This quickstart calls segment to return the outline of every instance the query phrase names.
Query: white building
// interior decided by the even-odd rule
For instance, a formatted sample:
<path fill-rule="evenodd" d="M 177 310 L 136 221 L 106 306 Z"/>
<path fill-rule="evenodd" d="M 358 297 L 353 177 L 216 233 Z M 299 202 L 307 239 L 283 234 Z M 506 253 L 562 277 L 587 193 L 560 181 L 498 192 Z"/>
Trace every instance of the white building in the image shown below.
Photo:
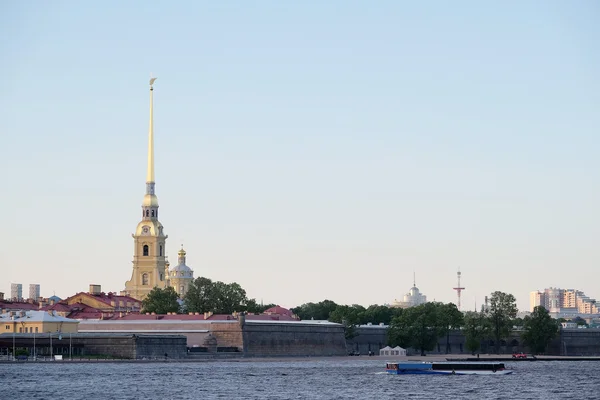
<path fill-rule="evenodd" d="M 392 307 L 407 308 L 423 304 L 427 302 L 425 295 L 420 292 L 416 285 L 414 280 L 413 286 L 408 293 L 403 296 L 403 301 L 394 300 Z"/>
<path fill-rule="evenodd" d="M 20 301 L 23 299 L 22 292 L 22 284 L 16 283 L 12 283 L 11 286 L 11 300 L 16 301 Z"/>

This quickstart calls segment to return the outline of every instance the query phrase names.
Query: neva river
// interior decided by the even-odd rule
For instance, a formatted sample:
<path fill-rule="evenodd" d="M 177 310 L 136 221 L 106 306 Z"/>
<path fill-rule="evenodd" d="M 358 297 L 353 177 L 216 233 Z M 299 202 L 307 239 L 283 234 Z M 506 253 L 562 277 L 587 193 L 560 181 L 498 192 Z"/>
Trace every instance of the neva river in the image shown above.
<path fill-rule="evenodd" d="M 168 400 L 175 399 L 572 399 L 600 399 L 600 383 L 597 372 L 600 364 L 594 361 L 568 362 L 509 362 L 505 365 L 514 369 L 514 374 L 502 376 L 456 376 L 388 375 L 383 372 L 385 362 L 381 360 L 349 359 L 345 360 L 281 361 L 260 361 L 177 363 L 71 363 L 67 362 L 0 364 L 0 399 L 119 399 Z"/>

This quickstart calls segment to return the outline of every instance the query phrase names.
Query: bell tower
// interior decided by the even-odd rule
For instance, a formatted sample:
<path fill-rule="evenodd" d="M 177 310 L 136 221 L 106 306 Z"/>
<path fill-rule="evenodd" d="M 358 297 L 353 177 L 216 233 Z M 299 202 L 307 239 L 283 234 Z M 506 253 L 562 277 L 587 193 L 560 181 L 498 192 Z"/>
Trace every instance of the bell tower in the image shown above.
<path fill-rule="evenodd" d="M 153 84 L 157 78 L 150 78 L 150 116 L 149 125 L 146 191 L 142 205 L 142 219 L 138 224 L 135 232 L 132 236 L 134 240 L 134 246 L 133 269 L 131 279 L 125 283 L 125 294 L 142 301 L 154 287 L 165 288 L 167 281 L 167 261 L 165 255 L 165 243 L 168 236 L 164 234 L 162 225 L 158 219 L 158 200 L 155 192 L 154 159 L 153 114 Z"/>

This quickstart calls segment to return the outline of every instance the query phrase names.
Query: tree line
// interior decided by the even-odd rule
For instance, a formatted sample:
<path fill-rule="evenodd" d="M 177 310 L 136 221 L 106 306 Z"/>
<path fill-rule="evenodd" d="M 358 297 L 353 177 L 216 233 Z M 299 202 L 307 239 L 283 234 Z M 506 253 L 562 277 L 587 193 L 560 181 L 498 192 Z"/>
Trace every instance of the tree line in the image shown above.
<path fill-rule="evenodd" d="M 469 311 L 462 314 L 453 303 L 430 302 L 404 309 L 378 305 L 372 305 L 366 308 L 359 305 L 339 305 L 329 299 L 318 303 L 306 303 L 291 310 L 302 319 L 312 319 L 327 320 L 344 324 L 347 340 L 356 335 L 356 325 L 369 323 L 389 325 L 388 334 L 388 344 L 392 346 L 411 347 L 418 350 L 423 354 L 434 349 L 440 338 L 446 337 L 446 352 L 450 351 L 450 333 L 454 330 L 460 330 L 466 338 L 466 349 L 473 353 L 480 350 L 482 341 L 493 340 L 496 352 L 499 353 L 501 341 L 510 335 L 515 325 L 523 329 L 521 337 L 534 354 L 544 353 L 548 344 L 557 334 L 560 321 L 552 319 L 544 307 L 536 307 L 532 314 L 522 319 L 516 317 L 517 313 L 516 300 L 512 294 L 497 291 L 491 294 L 489 305 L 479 312 Z"/>
<path fill-rule="evenodd" d="M 350 340 L 357 335 L 356 326 L 369 323 L 389 325 L 388 334 L 388 344 L 392 346 L 411 347 L 418 350 L 423 354 L 434 349 L 440 338 L 446 337 L 446 353 L 450 348 L 449 340 L 451 331 L 460 330 L 465 336 L 467 350 L 474 353 L 480 349 L 483 340 L 493 340 L 496 352 L 499 353 L 501 341 L 509 336 L 515 325 L 522 327 L 521 337 L 534 354 L 544 353 L 549 342 L 558 334 L 559 321 L 552 319 L 544 307 L 536 307 L 531 314 L 523 319 L 516 318 L 517 311 L 516 300 L 512 294 L 497 291 L 491 294 L 489 305 L 478 312 L 469 311 L 462 314 L 453 303 L 430 302 L 404 309 L 375 304 L 367 307 L 356 304 L 350 305 L 341 305 L 327 299 L 317 303 L 308 302 L 290 310 L 302 320 L 326 320 L 344 325 L 345 337 Z M 228 284 L 200 277 L 192 281 L 185 295 L 181 300 L 172 286 L 162 289 L 154 288 L 142 302 L 142 312 L 153 312 L 159 314 L 187 312 L 211 312 L 215 314 L 231 314 L 235 312 L 261 313 L 276 304 L 260 305 L 254 298 L 248 298 L 245 290 L 236 282 Z"/>
<path fill-rule="evenodd" d="M 173 287 L 161 288 L 155 287 L 142 302 L 142 312 L 159 314 L 196 312 L 200 313 L 211 312 L 215 314 L 231 314 L 235 312 L 262 313 L 276 304 L 260 304 L 253 298 L 248 298 L 245 290 L 236 282 L 228 284 L 203 277 L 198 277 L 191 282 L 185 295 L 181 300 Z"/>

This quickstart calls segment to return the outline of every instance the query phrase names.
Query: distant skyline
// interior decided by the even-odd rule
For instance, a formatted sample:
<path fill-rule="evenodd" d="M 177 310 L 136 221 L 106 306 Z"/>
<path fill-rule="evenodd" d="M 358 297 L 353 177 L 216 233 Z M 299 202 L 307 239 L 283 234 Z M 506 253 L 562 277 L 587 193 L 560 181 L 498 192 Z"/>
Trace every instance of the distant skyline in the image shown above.
<path fill-rule="evenodd" d="M 0 4 L 1 55 L 0 72 L 0 176 L 3 186 L 0 219 L 0 291 L 10 294 L 10 283 L 40 283 L 42 296 L 67 296 L 87 289 L 90 283 L 101 284 L 104 291 L 121 291 L 131 275 L 133 240 L 145 187 L 148 116 L 148 78 L 154 74 L 156 188 L 171 263 L 183 242 L 194 276 L 239 283 L 250 297 L 287 307 L 329 299 L 342 304 L 382 304 L 400 300 L 412 285 L 414 270 L 418 289 L 430 300 L 456 303 L 456 270 L 462 271 L 462 309 L 471 309 L 496 289 L 514 294 L 522 311 L 529 310 L 529 292 L 546 287 L 576 288 L 591 297 L 600 296 L 596 283 L 600 277 L 600 188 L 600 74 L 600 6 L 597 2 L 511 1 L 494 4 L 471 1 L 418 3 L 382 1 L 370 5 L 349 1 L 287 3 L 207 2 L 148 3 L 139 1 L 90 3 L 70 1 L 36 2 L 5 1 Z"/>

